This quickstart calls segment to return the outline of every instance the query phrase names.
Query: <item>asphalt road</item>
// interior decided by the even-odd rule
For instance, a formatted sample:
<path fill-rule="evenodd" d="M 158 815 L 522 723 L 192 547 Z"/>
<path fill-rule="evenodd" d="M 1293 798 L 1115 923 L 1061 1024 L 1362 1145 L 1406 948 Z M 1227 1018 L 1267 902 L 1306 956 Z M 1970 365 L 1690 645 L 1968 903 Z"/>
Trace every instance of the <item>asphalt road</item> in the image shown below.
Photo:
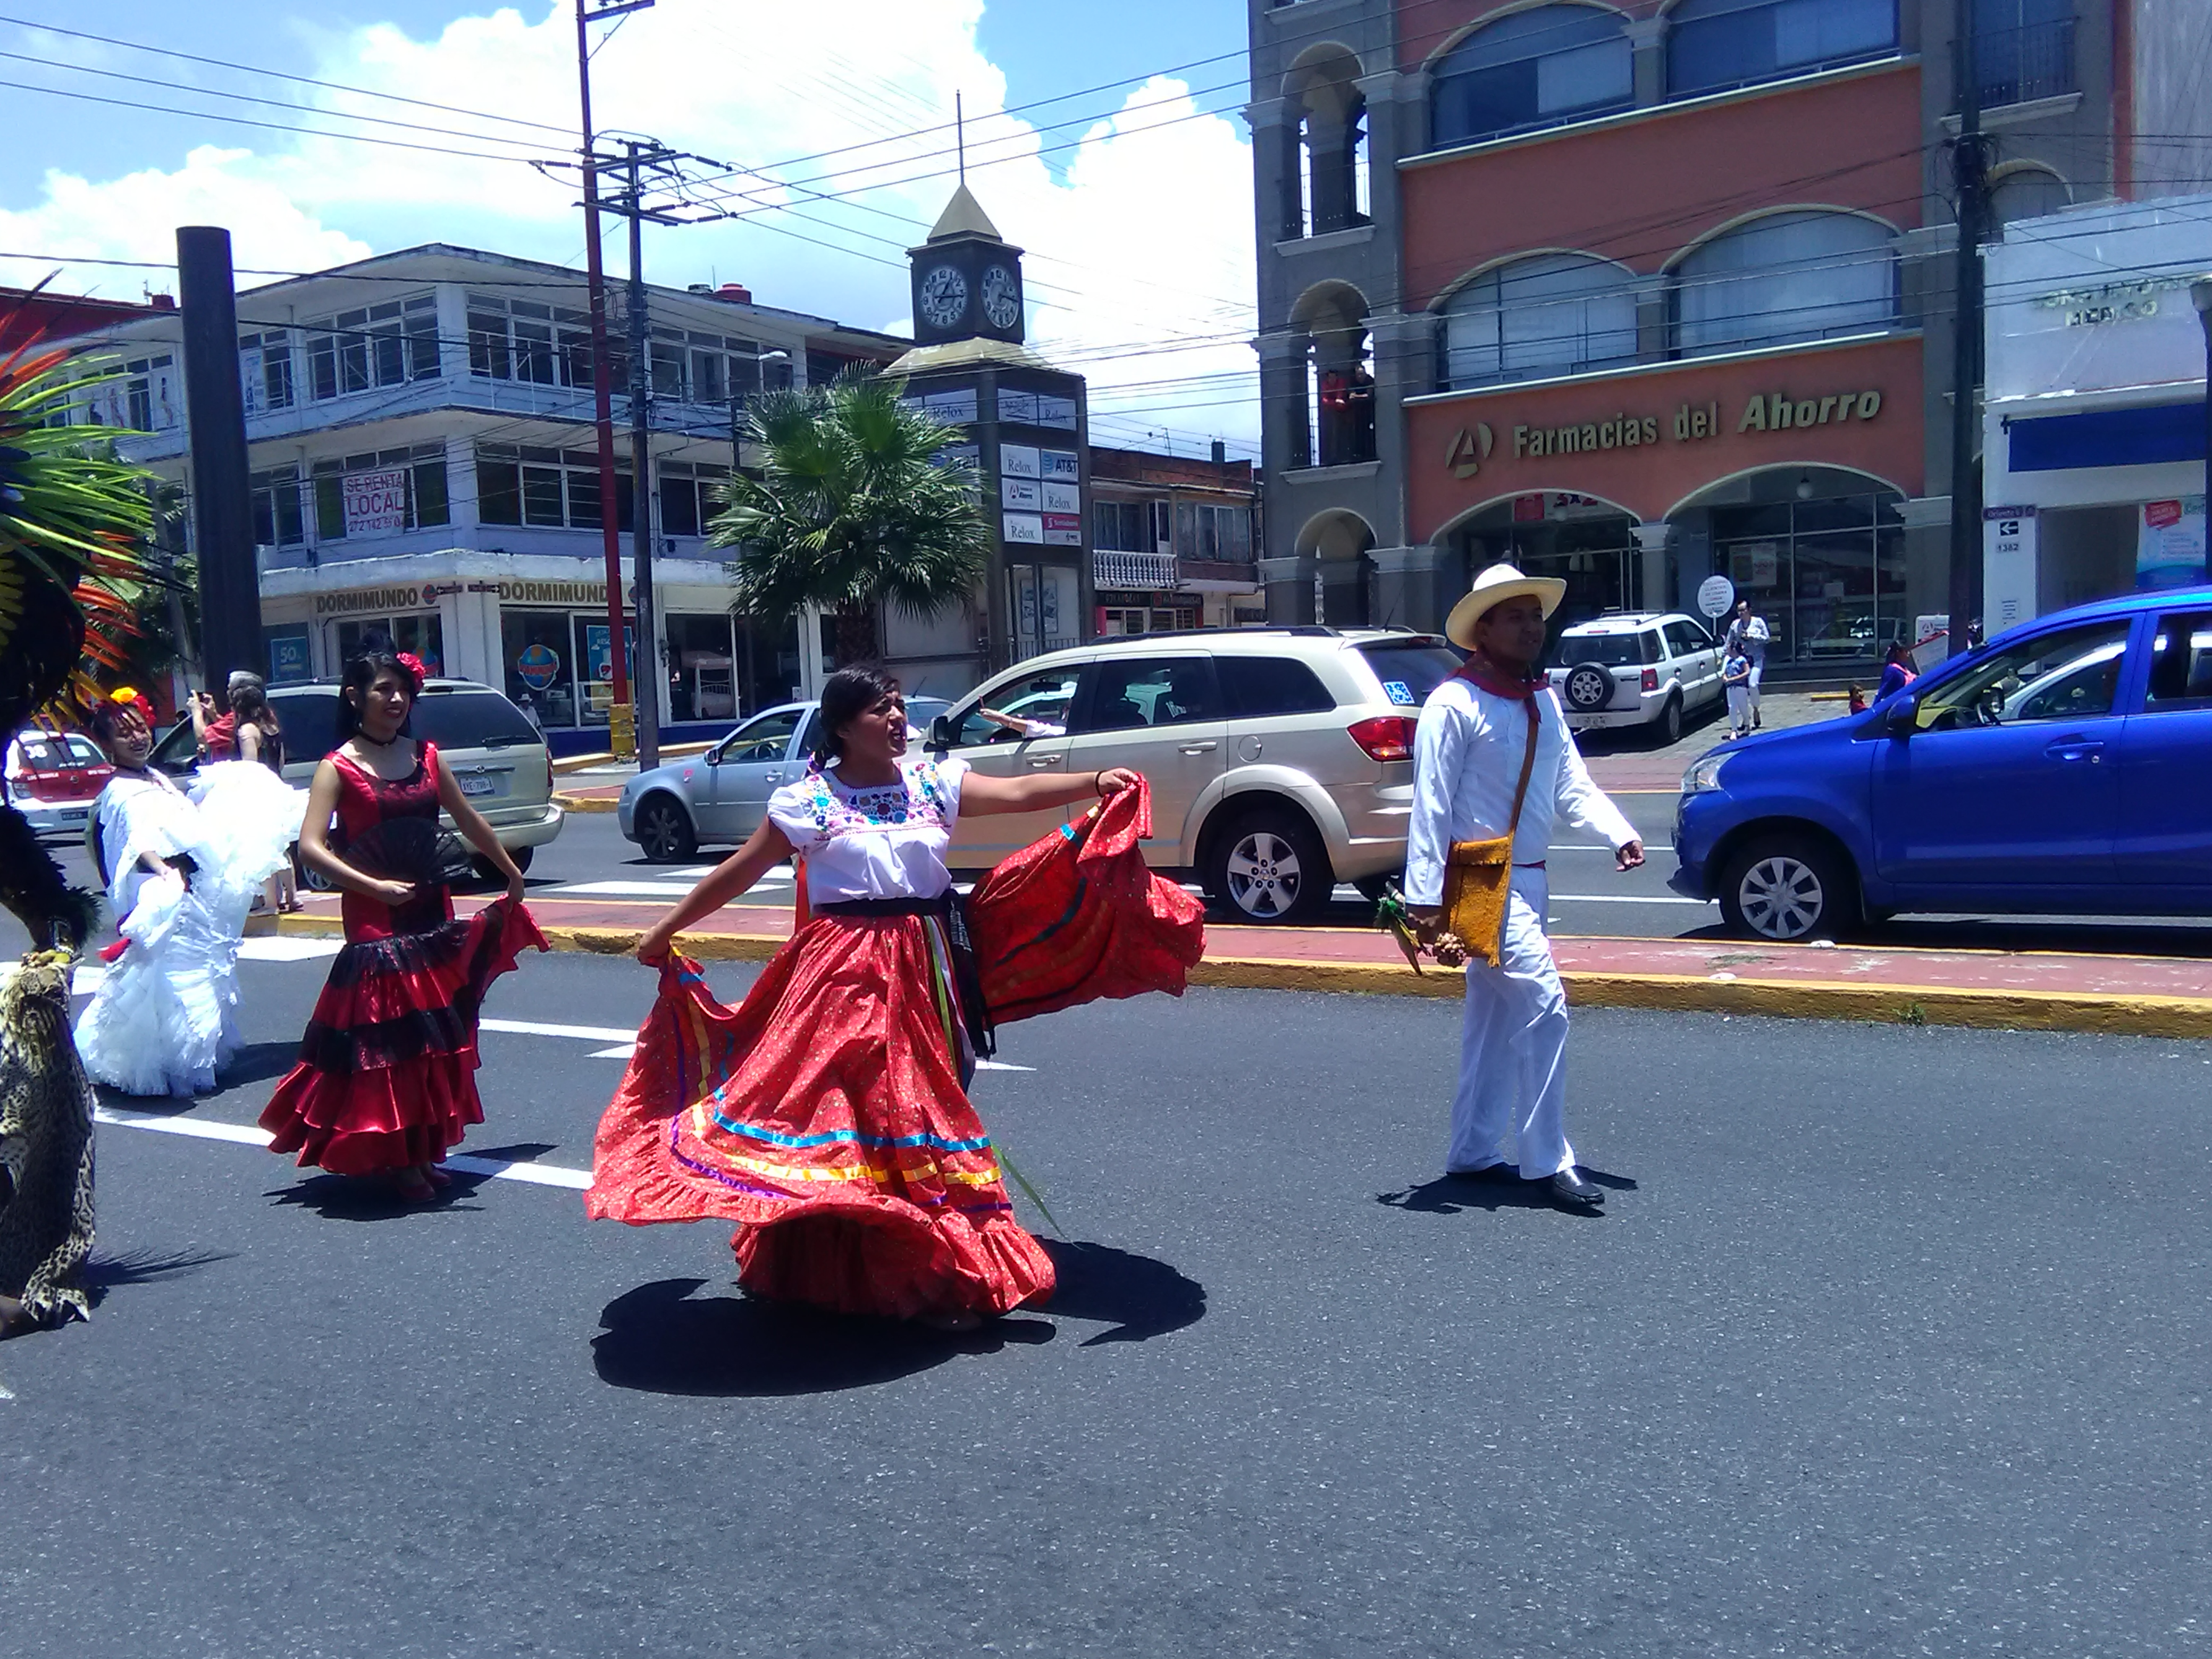
<path fill-rule="evenodd" d="M 1009 1029 L 978 1105 L 1066 1228 L 1060 1301 L 965 1338 L 771 1310 L 738 1296 L 723 1230 L 586 1224 L 572 1188 L 465 1177 L 440 1208 L 401 1213 L 237 1142 L 111 1125 L 100 1130 L 100 1304 L 93 1323 L 0 1344 L 0 1466 L 9 1571 L 0 1653 L 52 1658 L 456 1656 L 1273 1655 L 2155 1654 L 2206 1641 L 2209 1313 L 2206 1048 L 2145 1041 L 1594 1012 L 1577 1016 L 1571 1127 L 1612 1197 L 1601 1218 L 1564 1213 L 1514 1188 L 1439 1180 L 1455 1012 L 1427 1000 L 1197 991 L 1087 1009 Z M 469 1146 L 556 1182 L 579 1170 L 653 979 L 628 963 L 535 958 L 494 990 L 483 1043 L 488 1121 Z M 248 1048 L 232 1087 L 177 1120 L 208 1135 L 252 1121 L 285 1064 L 322 975 L 311 941 L 256 941 L 246 970 Z"/>

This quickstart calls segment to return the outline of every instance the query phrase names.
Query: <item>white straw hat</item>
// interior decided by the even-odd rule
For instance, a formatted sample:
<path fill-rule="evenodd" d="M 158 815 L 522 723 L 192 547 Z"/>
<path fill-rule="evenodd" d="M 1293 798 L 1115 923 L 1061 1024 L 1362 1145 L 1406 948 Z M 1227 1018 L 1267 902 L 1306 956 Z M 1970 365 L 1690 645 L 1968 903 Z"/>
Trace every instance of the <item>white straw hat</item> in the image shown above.
<path fill-rule="evenodd" d="M 1479 574 L 1469 592 L 1455 604 L 1447 619 L 1444 630 L 1448 639 L 1465 650 L 1475 649 L 1474 628 L 1483 616 L 1494 606 L 1510 599 L 1528 597 L 1537 599 L 1547 620 L 1565 597 L 1565 582 L 1559 578 L 1526 576 L 1511 564 L 1501 562 L 1490 567 Z"/>

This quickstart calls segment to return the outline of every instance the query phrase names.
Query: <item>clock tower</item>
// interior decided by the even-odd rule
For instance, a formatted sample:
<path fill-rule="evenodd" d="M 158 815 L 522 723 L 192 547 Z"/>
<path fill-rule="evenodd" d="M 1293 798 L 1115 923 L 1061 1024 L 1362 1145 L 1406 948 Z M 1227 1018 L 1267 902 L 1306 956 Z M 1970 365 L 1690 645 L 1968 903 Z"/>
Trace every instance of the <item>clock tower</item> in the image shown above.
<path fill-rule="evenodd" d="M 920 347 L 981 337 L 1019 345 L 1025 340 L 1025 323 L 1020 248 L 1006 242 L 963 182 L 959 185 L 923 244 L 910 250 L 915 338 Z"/>

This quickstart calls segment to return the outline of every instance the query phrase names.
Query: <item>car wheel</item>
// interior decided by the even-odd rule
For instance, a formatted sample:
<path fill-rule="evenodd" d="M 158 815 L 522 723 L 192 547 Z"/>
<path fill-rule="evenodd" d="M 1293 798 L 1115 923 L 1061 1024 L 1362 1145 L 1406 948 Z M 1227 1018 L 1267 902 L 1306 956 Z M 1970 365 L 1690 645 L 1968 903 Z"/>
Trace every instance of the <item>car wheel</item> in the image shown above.
<path fill-rule="evenodd" d="M 1594 665 L 1585 664 L 1577 667 L 1568 675 L 1565 684 L 1567 705 L 1576 713 L 1585 714 L 1603 708 L 1613 696 L 1614 684 L 1611 674 Z"/>
<path fill-rule="evenodd" d="M 665 863 L 685 861 L 694 856 L 697 848 L 696 835 L 689 814 L 679 801 L 667 794 L 653 794 L 637 804 L 633 818 L 635 838 L 650 861 Z"/>
<path fill-rule="evenodd" d="M 1265 925 L 1298 921 L 1313 915 L 1328 898 L 1334 886 L 1334 874 L 1320 838 L 1301 816 L 1282 810 L 1266 810 L 1240 819 L 1216 840 L 1206 875 L 1206 890 L 1229 911 L 1231 921 Z"/>
<path fill-rule="evenodd" d="M 1736 933 L 1783 943 L 1837 936 L 1855 925 L 1859 915 L 1856 878 L 1847 860 L 1825 845 L 1805 836 L 1776 836 L 1753 841 L 1729 860 L 1718 896 L 1725 923 Z"/>
<path fill-rule="evenodd" d="M 1682 701 L 1679 692 L 1669 696 L 1656 724 L 1655 728 L 1658 746 L 1670 746 L 1680 739 L 1685 726 Z"/>

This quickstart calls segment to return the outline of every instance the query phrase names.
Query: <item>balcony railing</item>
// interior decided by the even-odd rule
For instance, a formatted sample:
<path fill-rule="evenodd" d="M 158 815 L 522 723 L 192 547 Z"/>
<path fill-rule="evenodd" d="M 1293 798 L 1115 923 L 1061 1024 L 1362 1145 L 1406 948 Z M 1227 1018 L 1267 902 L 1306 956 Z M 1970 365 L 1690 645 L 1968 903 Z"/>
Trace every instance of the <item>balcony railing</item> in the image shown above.
<path fill-rule="evenodd" d="M 2014 28 L 1978 31 L 1974 43 L 1980 106 L 1984 109 L 2066 95 L 2077 90 L 2075 54 L 2075 20 L 2069 17 Z M 1954 47 L 1954 85 L 1962 82 Z"/>
<path fill-rule="evenodd" d="M 1170 554 L 1093 550 L 1094 586 L 1115 590 L 1164 590 L 1175 588 L 1178 580 L 1177 559 Z"/>

